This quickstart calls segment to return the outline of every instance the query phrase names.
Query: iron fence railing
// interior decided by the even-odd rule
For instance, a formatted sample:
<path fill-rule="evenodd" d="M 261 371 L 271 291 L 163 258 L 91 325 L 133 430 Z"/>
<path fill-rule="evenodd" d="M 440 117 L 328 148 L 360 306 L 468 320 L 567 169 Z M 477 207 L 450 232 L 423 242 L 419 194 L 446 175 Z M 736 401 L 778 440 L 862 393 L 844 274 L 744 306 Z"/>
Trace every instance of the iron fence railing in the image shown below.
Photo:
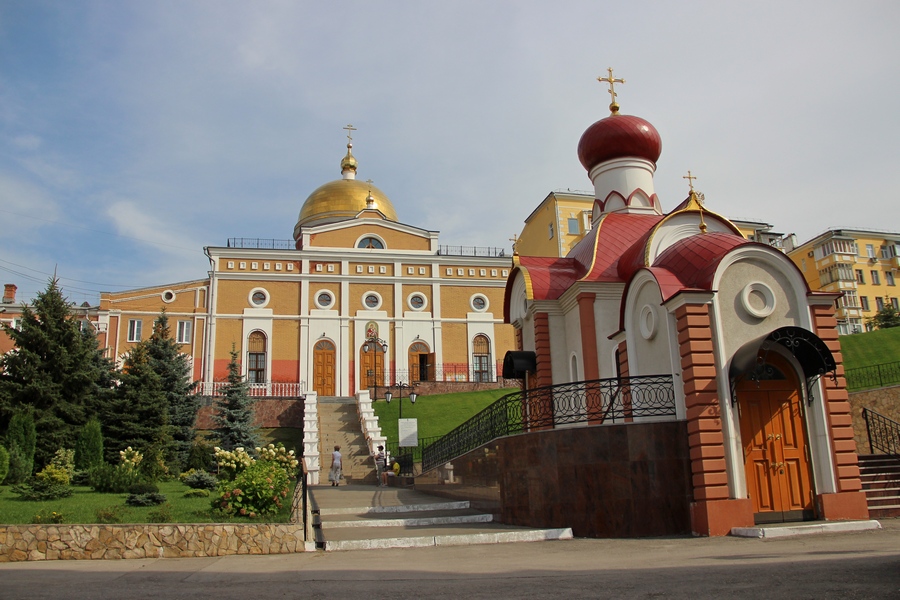
<path fill-rule="evenodd" d="M 370 388 L 377 386 L 394 385 L 400 382 L 409 383 L 427 381 L 450 382 L 470 382 L 495 383 L 502 374 L 502 361 L 490 365 L 485 369 L 480 369 L 468 364 L 449 364 L 431 365 L 409 369 L 382 369 L 368 370 L 363 377 L 366 386 Z"/>
<path fill-rule="evenodd" d="M 870 450 L 871 454 L 881 453 L 895 455 L 900 454 L 900 424 L 882 415 L 867 408 L 863 408 L 863 417 L 866 424 L 866 428 Z"/>
<path fill-rule="evenodd" d="M 659 375 L 577 382 L 514 392 L 503 397 L 468 421 L 423 449 L 423 470 L 427 471 L 475 449 L 496 438 L 538 429 L 546 429 L 569 424 L 589 423 L 604 424 L 627 421 L 635 418 L 658 417 L 674 417 L 676 413 L 673 379 L 671 375 Z"/>
<path fill-rule="evenodd" d="M 267 382 L 265 383 L 247 383 L 248 395 L 254 397 L 295 398 L 304 396 L 306 392 L 306 386 L 305 382 Z M 219 381 L 215 382 L 198 382 L 193 393 L 200 396 L 207 397 L 214 397 L 221 396 L 223 388 L 229 385 L 227 381 Z"/>
<path fill-rule="evenodd" d="M 417 446 L 411 447 L 400 447 L 398 441 L 389 441 L 385 444 L 387 453 L 392 460 L 396 460 L 400 465 L 400 474 L 406 476 L 415 476 L 421 474 L 422 455 L 425 448 L 440 439 L 443 436 L 435 436 L 426 438 L 419 438 Z"/>
<path fill-rule="evenodd" d="M 845 370 L 845 377 L 848 389 L 853 390 L 882 387 L 900 384 L 900 361 L 850 369 Z"/>
<path fill-rule="evenodd" d="M 491 257 L 502 257 L 507 256 L 507 252 L 504 248 L 492 247 L 462 246 L 444 245 L 440 245 L 438 251 L 438 255 L 453 256 Z"/>
<path fill-rule="evenodd" d="M 294 250 L 296 242 L 294 240 L 255 238 L 229 238 L 227 242 L 227 247 L 231 248 L 254 249 L 271 249 Z"/>

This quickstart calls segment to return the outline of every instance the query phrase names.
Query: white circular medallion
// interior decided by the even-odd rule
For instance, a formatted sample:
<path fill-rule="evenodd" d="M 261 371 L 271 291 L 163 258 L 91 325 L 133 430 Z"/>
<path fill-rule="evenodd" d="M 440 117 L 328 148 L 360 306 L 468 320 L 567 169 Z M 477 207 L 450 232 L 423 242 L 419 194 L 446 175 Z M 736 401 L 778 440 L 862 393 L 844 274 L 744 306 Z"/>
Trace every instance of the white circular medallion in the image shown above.
<path fill-rule="evenodd" d="M 751 316 L 760 319 L 766 318 L 774 311 L 776 304 L 775 296 L 772 290 L 764 283 L 758 281 L 747 284 L 741 292 L 740 297 L 741 307 Z"/>
<path fill-rule="evenodd" d="M 652 340 L 655 336 L 657 332 L 657 314 L 655 309 L 651 305 L 646 305 L 640 310 L 639 324 L 642 337 L 647 340 Z"/>

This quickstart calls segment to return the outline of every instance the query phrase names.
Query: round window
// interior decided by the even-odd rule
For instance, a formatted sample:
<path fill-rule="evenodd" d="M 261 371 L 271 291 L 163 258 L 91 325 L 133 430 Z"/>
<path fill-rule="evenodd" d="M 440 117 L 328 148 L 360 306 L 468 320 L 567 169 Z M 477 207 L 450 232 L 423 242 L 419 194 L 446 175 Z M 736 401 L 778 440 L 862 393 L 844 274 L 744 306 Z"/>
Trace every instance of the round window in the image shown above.
<path fill-rule="evenodd" d="M 423 308 L 425 305 L 425 297 L 419 294 L 416 294 L 410 297 L 410 304 L 411 308 L 418 310 Z"/>
<path fill-rule="evenodd" d="M 482 311 L 486 309 L 487 305 L 487 301 L 485 297 L 481 296 L 476 296 L 472 298 L 472 307 L 477 311 Z"/>
<path fill-rule="evenodd" d="M 320 292 L 317 297 L 316 302 L 319 308 L 326 308 L 332 305 L 333 301 L 332 295 L 326 292 Z"/>
<path fill-rule="evenodd" d="M 378 307 L 380 303 L 380 300 L 378 296 L 374 294 L 369 294 L 365 296 L 364 302 L 367 307 L 373 309 Z"/>
<path fill-rule="evenodd" d="M 260 306 L 265 304 L 267 300 L 267 295 L 262 291 L 256 291 L 251 295 L 251 300 L 254 305 Z"/>
<path fill-rule="evenodd" d="M 167 303 L 170 303 L 175 300 L 176 296 L 174 292 L 171 290 L 167 290 L 163 292 L 161 296 L 163 301 Z"/>

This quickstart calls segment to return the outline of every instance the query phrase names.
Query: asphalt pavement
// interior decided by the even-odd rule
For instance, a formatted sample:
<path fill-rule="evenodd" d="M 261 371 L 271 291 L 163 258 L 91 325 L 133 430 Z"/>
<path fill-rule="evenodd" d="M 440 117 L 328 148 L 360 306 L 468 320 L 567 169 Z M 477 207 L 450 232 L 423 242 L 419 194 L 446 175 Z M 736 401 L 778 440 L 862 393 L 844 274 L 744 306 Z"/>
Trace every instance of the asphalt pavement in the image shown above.
<path fill-rule="evenodd" d="M 900 519 L 882 520 L 883 529 L 845 533 L 829 533 L 776 539 L 710 538 L 580 539 L 531 543 L 307 553 L 267 556 L 233 556 L 212 558 L 104 561 L 52 561 L 0 564 L 0 599 L 72 599 L 213 598 L 218 600 L 262 598 L 335 599 L 427 598 L 431 600 L 496 598 L 688 598 L 692 600 L 711 598 L 869 599 L 900 598 Z"/>

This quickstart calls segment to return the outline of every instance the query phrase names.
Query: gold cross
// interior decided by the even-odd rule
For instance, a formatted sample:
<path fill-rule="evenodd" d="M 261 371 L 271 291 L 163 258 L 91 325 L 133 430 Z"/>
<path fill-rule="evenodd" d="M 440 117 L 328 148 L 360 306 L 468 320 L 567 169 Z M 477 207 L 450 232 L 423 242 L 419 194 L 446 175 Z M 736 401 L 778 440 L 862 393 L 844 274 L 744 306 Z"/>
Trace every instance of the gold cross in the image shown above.
<path fill-rule="evenodd" d="M 514 256 L 518 254 L 517 249 L 518 242 L 518 238 L 517 234 L 513 234 L 513 238 L 509 238 L 509 241 L 513 242 L 512 247 Z"/>
<path fill-rule="evenodd" d="M 616 101 L 617 94 L 614 89 L 615 82 L 624 84 L 626 80 L 619 78 L 613 78 L 613 68 L 608 67 L 608 77 L 598 77 L 597 80 L 601 82 L 607 82 L 609 85 L 609 91 L 611 98 L 610 111 L 614 114 L 618 114 L 619 106 Z"/>
<path fill-rule="evenodd" d="M 352 132 L 357 130 L 357 128 L 353 127 L 351 123 L 341 129 L 347 130 L 348 143 L 352 143 Z"/>
<path fill-rule="evenodd" d="M 688 179 L 689 181 L 690 191 L 692 192 L 694 191 L 693 184 L 693 180 L 698 178 L 696 176 L 692 176 L 691 172 L 689 169 L 688 172 L 687 176 L 683 176 L 684 179 Z"/>

